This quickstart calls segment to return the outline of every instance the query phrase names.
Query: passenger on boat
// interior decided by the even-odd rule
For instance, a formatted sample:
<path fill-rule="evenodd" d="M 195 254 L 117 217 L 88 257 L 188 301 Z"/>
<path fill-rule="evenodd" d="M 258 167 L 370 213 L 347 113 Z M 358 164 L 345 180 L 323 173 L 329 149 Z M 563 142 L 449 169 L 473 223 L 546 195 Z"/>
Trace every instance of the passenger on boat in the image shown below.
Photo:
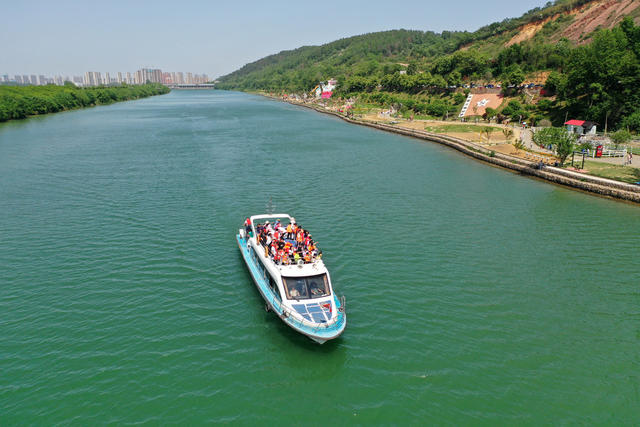
<path fill-rule="evenodd" d="M 312 281 L 309 285 L 311 295 L 314 296 L 318 296 L 324 294 L 324 290 L 321 285 L 317 282 L 316 281 Z"/>
<path fill-rule="evenodd" d="M 322 254 L 313 239 L 310 233 L 297 225 L 293 218 L 286 228 L 282 226 L 281 221 L 277 220 L 273 227 L 267 220 L 264 224 L 256 224 L 257 238 L 257 242 L 265 248 L 265 255 L 271 258 L 277 265 L 290 265 L 293 263 L 297 263 L 301 260 L 305 263 L 310 263 L 321 258 Z"/>
<path fill-rule="evenodd" d="M 295 288 L 297 287 L 293 287 L 290 289 L 290 293 L 291 297 L 295 298 L 300 296 L 299 290 Z"/>

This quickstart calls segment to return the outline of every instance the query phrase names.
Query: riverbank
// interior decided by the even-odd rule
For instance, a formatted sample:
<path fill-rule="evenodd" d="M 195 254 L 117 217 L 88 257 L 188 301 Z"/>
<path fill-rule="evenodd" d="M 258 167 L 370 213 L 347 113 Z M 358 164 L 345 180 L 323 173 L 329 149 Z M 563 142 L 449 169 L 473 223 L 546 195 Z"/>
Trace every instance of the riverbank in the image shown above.
<path fill-rule="evenodd" d="M 51 85 L 43 86 L 0 86 L 0 122 L 24 119 L 31 116 L 40 115 L 100 105 L 104 105 L 168 93 L 170 89 L 163 85 L 150 83 L 142 85 L 123 85 L 119 86 L 79 88 L 71 84 L 60 86 Z"/>
<path fill-rule="evenodd" d="M 602 196 L 628 201 L 640 204 L 640 186 L 586 174 L 549 165 L 550 161 L 545 160 L 544 153 L 534 154 L 526 158 L 509 155 L 488 147 L 456 137 L 434 133 L 410 127 L 400 121 L 395 121 L 391 124 L 368 119 L 349 117 L 340 112 L 325 108 L 316 104 L 284 100 L 288 103 L 308 108 L 324 114 L 332 115 L 350 123 L 413 137 L 448 146 L 478 160 L 551 182 L 560 185 L 588 192 Z"/>

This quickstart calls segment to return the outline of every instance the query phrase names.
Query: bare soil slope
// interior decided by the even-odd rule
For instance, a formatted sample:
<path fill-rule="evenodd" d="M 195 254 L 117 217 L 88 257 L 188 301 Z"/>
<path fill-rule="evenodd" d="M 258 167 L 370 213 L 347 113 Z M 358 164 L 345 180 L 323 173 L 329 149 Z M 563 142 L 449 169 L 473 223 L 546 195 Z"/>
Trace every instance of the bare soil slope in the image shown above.
<path fill-rule="evenodd" d="M 569 15 L 574 17 L 573 22 L 558 35 L 554 38 L 558 39 L 563 37 L 578 43 L 583 43 L 589 40 L 588 35 L 599 28 L 604 28 L 611 29 L 621 21 L 626 15 L 636 16 L 635 20 L 637 24 L 640 20 L 636 13 L 640 6 L 640 0 L 598 0 L 584 5 L 565 13 L 555 15 L 540 21 L 528 24 L 523 26 L 518 29 L 518 33 L 504 45 L 507 46 L 531 39 L 543 28 L 545 24 L 558 18 L 563 15 Z"/>

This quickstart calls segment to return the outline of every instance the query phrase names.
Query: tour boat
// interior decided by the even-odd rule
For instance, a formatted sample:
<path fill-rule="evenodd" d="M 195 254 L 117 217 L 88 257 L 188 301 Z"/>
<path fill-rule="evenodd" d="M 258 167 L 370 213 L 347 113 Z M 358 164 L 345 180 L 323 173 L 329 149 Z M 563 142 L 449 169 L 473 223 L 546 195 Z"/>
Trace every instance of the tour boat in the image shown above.
<path fill-rule="evenodd" d="M 286 214 L 265 214 L 250 216 L 250 224 L 240 229 L 236 237 L 241 253 L 258 290 L 265 301 L 265 310 L 275 312 L 282 321 L 296 331 L 305 335 L 320 344 L 340 336 L 346 327 L 345 299 L 337 297 L 333 290 L 329 273 L 321 258 L 307 261 L 301 259 L 287 265 L 276 262 L 257 238 L 257 223 L 272 224 L 279 219 L 284 226 L 295 222 L 294 218 Z"/>

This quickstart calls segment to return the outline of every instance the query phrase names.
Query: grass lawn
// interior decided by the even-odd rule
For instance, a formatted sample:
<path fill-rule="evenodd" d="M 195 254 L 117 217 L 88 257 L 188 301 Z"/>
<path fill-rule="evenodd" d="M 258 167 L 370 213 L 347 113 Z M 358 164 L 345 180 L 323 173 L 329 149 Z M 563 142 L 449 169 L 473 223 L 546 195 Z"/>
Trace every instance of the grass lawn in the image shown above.
<path fill-rule="evenodd" d="M 379 105 L 359 102 L 355 104 L 354 104 L 352 108 L 352 112 L 359 115 L 364 114 L 368 114 L 374 112 L 376 113 L 383 110 L 382 109 Z"/>
<path fill-rule="evenodd" d="M 439 117 L 415 113 L 408 111 L 401 114 L 403 118 L 408 119 L 409 119 L 413 116 L 414 120 L 436 120 L 441 118 Z"/>
<path fill-rule="evenodd" d="M 425 130 L 429 132 L 438 133 L 460 133 L 471 132 L 480 133 L 485 126 L 480 125 L 457 124 L 453 124 L 449 125 L 443 125 L 425 126 Z M 502 128 L 493 126 L 491 126 L 494 130 L 492 135 L 498 134 L 502 134 Z"/>
<path fill-rule="evenodd" d="M 585 160 L 585 168 L 591 176 L 592 175 L 607 178 L 630 183 L 634 183 L 640 181 L 640 168 L 636 168 L 628 166 L 616 165 L 606 163 L 602 163 Z"/>

